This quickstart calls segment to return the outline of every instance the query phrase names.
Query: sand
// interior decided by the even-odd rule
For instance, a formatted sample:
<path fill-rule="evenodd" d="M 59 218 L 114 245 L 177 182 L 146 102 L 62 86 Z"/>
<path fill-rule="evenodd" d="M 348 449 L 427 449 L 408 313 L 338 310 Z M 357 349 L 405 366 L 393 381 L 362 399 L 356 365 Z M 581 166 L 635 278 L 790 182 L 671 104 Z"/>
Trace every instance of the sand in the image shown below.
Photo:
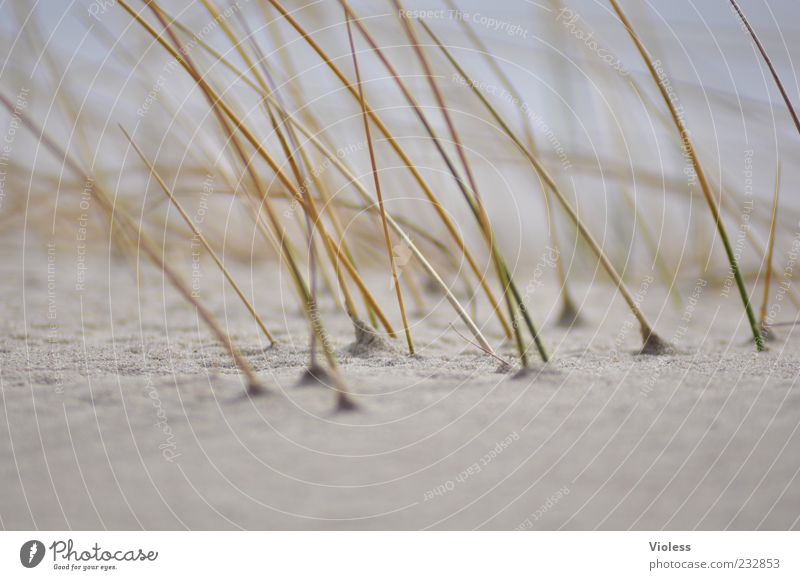
<path fill-rule="evenodd" d="M 94 260 L 82 289 L 75 290 L 74 248 L 60 248 L 49 273 L 45 244 L 29 244 L 23 263 L 21 248 L 7 246 L 0 272 L 1 335 L 0 522 L 5 529 L 783 529 L 800 527 L 800 454 L 797 337 L 783 327 L 767 353 L 754 354 L 736 296 L 687 280 L 680 309 L 652 289 L 642 303 L 663 336 L 680 348 L 674 356 L 638 356 L 638 331 L 613 290 L 600 281 L 576 283 L 584 326 L 567 330 L 558 327 L 554 298 L 538 288 L 528 299 L 554 358 L 546 367 L 535 361 L 529 373 L 497 372 L 501 365 L 462 340 L 449 326 L 466 331 L 440 296 L 427 295 L 430 311 L 413 317 L 419 356 L 406 357 L 400 337 L 386 350 L 351 351 L 352 327 L 328 299 L 320 306 L 341 359 L 343 373 L 360 407 L 357 412 L 333 413 L 334 394 L 323 386 L 296 386 L 307 361 L 307 335 L 294 298 L 275 290 L 276 266 L 259 266 L 245 285 L 281 343 L 271 350 L 235 298 L 204 264 L 203 295 L 248 355 L 271 394 L 249 398 L 235 369 L 188 306 L 147 266 L 138 283 L 127 265 Z M 501 356 L 511 358 L 513 351 L 492 324 L 486 332 Z M 374 281 L 392 318 L 399 321 L 387 280 Z"/>

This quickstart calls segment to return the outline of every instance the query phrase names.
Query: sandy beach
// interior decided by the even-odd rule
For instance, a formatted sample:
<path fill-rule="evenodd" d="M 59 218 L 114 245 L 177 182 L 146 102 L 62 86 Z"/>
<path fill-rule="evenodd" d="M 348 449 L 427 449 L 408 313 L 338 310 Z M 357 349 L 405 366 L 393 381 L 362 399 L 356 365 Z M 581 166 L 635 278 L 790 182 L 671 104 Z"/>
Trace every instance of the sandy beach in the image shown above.
<path fill-rule="evenodd" d="M 6 529 L 779 529 L 797 528 L 800 517 L 800 456 L 797 336 L 783 327 L 767 353 L 754 353 L 738 300 L 703 282 L 683 288 L 681 309 L 652 289 L 644 303 L 662 335 L 679 348 L 675 356 L 638 356 L 637 327 L 607 284 L 578 285 L 584 325 L 568 330 L 556 327 L 554 297 L 541 290 L 528 299 L 553 354 L 550 365 L 532 364 L 528 373 L 499 372 L 500 363 L 459 338 L 450 325 L 466 333 L 441 297 L 429 293 L 430 312 L 413 319 L 419 355 L 407 357 L 400 337 L 387 350 L 351 355 L 352 326 L 330 301 L 321 302 L 347 383 L 360 407 L 356 412 L 334 413 L 332 392 L 323 385 L 296 386 L 309 354 L 306 334 L 295 299 L 276 291 L 257 293 L 255 303 L 273 325 L 280 345 L 268 349 L 255 324 L 209 266 L 204 266 L 203 297 L 224 322 L 269 389 L 267 396 L 248 397 L 232 363 L 187 306 L 152 268 L 143 267 L 139 284 L 129 266 L 96 260 L 78 289 L 70 245 L 48 262 L 47 246 L 30 244 L 25 251 L 10 244 L 0 272 L 1 350 L 0 524 Z M 513 348 L 491 324 L 485 331 L 502 356 L 513 357 Z M 254 268 L 252 288 L 277 277 L 274 265 Z M 384 279 L 373 285 L 392 296 Z"/>

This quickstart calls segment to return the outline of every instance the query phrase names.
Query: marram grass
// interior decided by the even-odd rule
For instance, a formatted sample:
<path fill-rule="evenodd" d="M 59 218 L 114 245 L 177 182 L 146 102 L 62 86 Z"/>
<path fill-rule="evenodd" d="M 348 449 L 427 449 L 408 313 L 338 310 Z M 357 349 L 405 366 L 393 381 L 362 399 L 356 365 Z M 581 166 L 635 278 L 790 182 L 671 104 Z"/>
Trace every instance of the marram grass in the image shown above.
<path fill-rule="evenodd" d="M 630 274 L 608 241 L 592 232 L 596 226 L 578 199 L 592 194 L 577 186 L 574 199 L 568 193 L 573 176 L 558 164 L 558 156 L 522 108 L 510 116 L 505 106 L 480 88 L 481 64 L 515 102 L 535 105 L 484 40 L 484 32 L 462 17 L 450 30 L 460 30 L 476 57 L 471 61 L 443 39 L 447 23 L 412 17 L 401 0 L 387 0 L 390 18 L 359 15 L 348 0 L 300 9 L 277 0 L 260 0 L 244 12 L 218 0 L 202 0 L 196 7 L 213 22 L 219 34 L 204 34 L 182 13 L 176 16 L 159 0 L 118 0 L 114 10 L 127 18 L 128 27 L 177 65 L 171 73 L 191 82 L 209 119 L 198 126 L 174 94 L 165 91 L 156 104 L 175 121 L 165 133 L 175 140 L 186 138 L 188 166 L 174 182 L 172 169 L 148 151 L 148 117 L 128 130 L 119 124 L 122 143 L 142 161 L 124 170 L 159 185 L 160 199 L 145 202 L 140 222 L 132 218 L 130 199 L 144 199 L 145 191 L 125 191 L 125 200 L 110 195 L 107 183 L 114 173 L 94 165 L 90 134 L 95 119 L 60 86 L 54 93 L 60 109 L 76 127 L 70 143 L 62 143 L 28 113 L 20 114 L 24 126 L 68 171 L 66 176 L 36 175 L 46 186 L 77 190 L 82 182 L 93 182 L 92 194 L 110 227 L 112 244 L 133 263 L 140 253 L 162 273 L 234 361 L 251 395 L 267 392 L 257 372 L 206 303 L 196 296 L 147 231 L 150 224 L 165 228 L 165 245 L 188 234 L 198 241 L 271 347 L 286 348 L 272 332 L 282 313 L 261 310 L 228 266 L 225 244 L 199 227 L 188 209 L 194 187 L 186 181 L 213 171 L 222 176 L 224 194 L 242 208 L 255 233 L 249 257 L 269 254 L 288 275 L 308 332 L 307 373 L 334 391 L 337 410 L 353 410 L 359 406 L 348 386 L 341 354 L 330 333 L 329 317 L 344 313 L 357 343 L 405 342 L 406 349 L 391 349 L 385 356 L 416 355 L 422 348 L 414 329 L 426 323 L 427 287 L 434 287 L 458 321 L 446 328 L 477 354 L 499 364 L 502 371 L 532 365 L 529 354 L 534 349 L 543 366 L 560 354 L 546 348 L 550 324 L 570 333 L 578 321 L 593 324 L 576 300 L 575 277 L 565 263 L 566 234 L 555 226 L 562 222 L 575 233 L 574 250 L 604 272 L 639 326 L 644 354 L 667 355 L 675 352 L 645 312 L 643 301 L 631 288 Z M 661 98 L 652 98 L 643 79 L 617 80 L 589 50 L 584 71 L 615 94 L 609 101 L 621 109 L 624 97 L 636 97 L 674 145 L 686 151 L 727 260 L 712 265 L 731 271 L 757 351 L 762 351 L 770 329 L 787 323 L 768 320 L 771 291 L 779 284 L 796 307 L 800 301 L 779 261 L 782 231 L 793 219 L 780 208 L 780 163 L 769 212 L 758 210 L 752 217 L 765 239 L 748 229 L 742 238 L 765 266 L 752 274 L 743 269 L 725 223 L 743 197 L 736 189 L 718 187 L 701 160 L 706 158 L 658 72 L 646 30 L 636 30 L 618 0 L 609 1 Z M 521 283 L 521 274 L 503 242 L 503 225 L 491 217 L 497 208 L 496 184 L 480 170 L 475 151 L 491 148 L 522 166 L 529 184 L 525 191 L 541 188 L 541 215 L 525 215 L 521 222 L 556 248 L 551 281 L 561 311 L 540 325 L 545 305 Z M 663 287 L 682 307 L 675 282 L 681 278 L 680 265 L 662 255 L 664 247 L 651 228 L 651 216 L 624 182 L 634 176 L 645 186 L 680 190 L 680 179 L 655 173 L 648 167 L 625 167 L 626 144 L 618 139 L 616 151 L 603 151 L 602 165 L 619 188 L 619 216 L 630 222 Z M 137 91 L 153 84 L 135 49 L 102 22 L 87 24 L 129 72 Z M 773 61 L 735 0 L 729 0 L 767 66 L 799 134 L 800 122 Z M 30 26 L 30 41 L 43 51 L 44 68 L 52 78 L 59 76 L 58 55 L 49 52 L 38 29 Z M 571 142 L 566 153 L 579 171 L 589 172 L 598 160 Z M 424 203 L 411 218 L 396 198 L 403 187 Z M 330 84 L 322 97 L 309 88 L 305 66 Z M 485 143 L 475 134 L 470 114 L 496 131 Z M 157 221 L 155 209 L 162 205 L 176 209 L 181 221 Z M 391 292 L 379 293 L 373 283 L 375 271 L 386 276 Z M 757 318 L 750 300 L 758 283 L 764 284 Z M 342 118 L 331 123 L 325 104 L 335 99 Z M 527 44 L 536 73 L 546 75 L 547 68 Z M 340 152 L 361 140 L 366 146 L 351 157 Z M 521 261 L 531 261 L 538 248 L 524 246 Z M 0 104 L 16 115 L 12 100 L 3 91 Z M 564 44 L 575 40 L 559 28 Z M 459 11 L 453 0 L 445 0 L 451 11 Z M 465 82 L 447 83 L 453 73 Z M 410 144 L 408 133 L 426 145 Z M 376 88 L 392 87 L 389 98 Z M 321 307 L 324 297 L 335 312 Z M 455 284 L 469 289 L 459 296 Z"/>

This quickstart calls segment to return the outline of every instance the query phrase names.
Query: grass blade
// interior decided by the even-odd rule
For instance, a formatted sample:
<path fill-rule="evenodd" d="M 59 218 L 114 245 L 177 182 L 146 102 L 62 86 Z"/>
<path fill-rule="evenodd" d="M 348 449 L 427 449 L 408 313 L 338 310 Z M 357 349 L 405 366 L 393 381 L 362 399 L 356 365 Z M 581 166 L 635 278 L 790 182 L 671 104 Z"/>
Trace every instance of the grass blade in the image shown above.
<path fill-rule="evenodd" d="M 735 280 L 751 330 L 757 351 L 765 351 L 765 345 L 750 303 L 749 295 L 743 281 L 738 263 L 729 240 L 720 211 L 693 145 L 683 119 L 679 113 L 662 79 L 655 68 L 652 58 L 617 1 L 609 0 L 613 8 L 638 50 L 661 94 L 669 110 L 676 128 L 681 138 L 682 144 L 689 157 L 725 249 L 729 264 Z"/>
<path fill-rule="evenodd" d="M 348 37 L 356 79 L 364 124 L 364 130 L 366 135 L 375 190 L 380 212 L 384 237 L 399 308 L 410 355 L 414 356 L 414 346 L 406 313 L 401 285 L 398 277 L 393 248 L 386 215 L 371 133 L 364 97 L 364 90 L 357 58 L 350 20 L 350 15 L 345 13 Z"/>

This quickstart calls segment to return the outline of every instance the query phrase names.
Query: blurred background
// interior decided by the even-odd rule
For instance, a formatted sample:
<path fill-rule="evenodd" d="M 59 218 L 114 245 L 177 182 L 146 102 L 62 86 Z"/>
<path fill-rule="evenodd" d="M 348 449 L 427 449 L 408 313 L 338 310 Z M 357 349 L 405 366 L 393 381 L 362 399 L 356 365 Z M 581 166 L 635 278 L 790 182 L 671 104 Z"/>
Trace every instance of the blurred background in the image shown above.
<path fill-rule="evenodd" d="M 625 277 L 646 275 L 660 267 L 681 279 L 703 272 L 724 277 L 728 267 L 700 189 L 693 182 L 668 112 L 640 56 L 606 1 L 561 0 L 485 2 L 460 0 L 457 6 L 441 2 L 408 2 L 405 9 L 432 29 L 518 135 L 532 134 L 537 152 Z M 214 164 L 224 165 L 230 151 L 201 92 L 168 54 L 113 0 L 61 2 L 47 1 L 2 3 L 0 85 L 3 95 L 43 126 L 48 136 L 82 159 L 113 196 L 176 255 L 187 253 L 187 244 L 169 244 L 175 237 L 186 240 L 187 231 L 117 126 L 124 124 L 192 211 L 206 203 L 218 219 L 204 221 L 205 233 L 224 245 L 228 259 L 270 260 L 274 250 L 254 241 L 254 228 L 232 197 L 218 183 L 213 195 L 202 196 L 204 180 Z M 723 205 L 723 214 L 747 275 L 751 280 L 762 270 L 779 162 L 782 188 L 776 255 L 779 265 L 798 229 L 796 199 L 791 193 L 797 180 L 798 136 L 765 65 L 727 1 L 710 2 L 623 2 L 634 26 L 668 80 L 702 162 Z M 416 27 L 464 143 L 503 250 L 516 269 L 530 272 L 548 251 L 548 227 L 541 181 L 420 26 Z M 312 114 L 324 139 L 367 184 L 371 182 L 359 105 L 308 45 L 267 1 L 219 2 L 232 26 L 259 46 L 291 115 Z M 87 226 L 90 253 L 111 252 L 107 219 L 91 208 L 88 223 L 81 223 L 83 185 L 14 116 L 3 110 L 0 127 L 4 135 L 0 205 L 4 253 L 18 252 L 20 240 L 41 245 L 54 236 L 75 242 L 78 229 Z M 433 186 L 468 240 L 479 241 L 477 227 L 433 144 L 375 53 L 355 32 L 366 96 Z M 390 1 L 351 3 L 443 137 L 447 131 L 422 70 Z M 792 1 L 745 0 L 742 4 L 794 99 L 798 96 L 796 6 Z M 390 211 L 434 232 L 442 229 L 422 193 L 376 130 L 378 162 Z M 354 81 L 343 11 L 338 1 L 288 1 L 285 5 L 339 67 Z M 280 150 L 255 93 L 206 51 L 196 46 L 191 55 L 262 139 L 280 158 Z M 247 68 L 220 27 L 200 3 L 164 0 L 162 8 L 236 67 Z M 597 265 L 557 206 L 552 224 L 572 277 L 594 278 Z M 370 249 L 379 232 L 352 211 L 346 225 L 363 260 L 386 263 Z M 355 200 L 345 180 L 320 162 L 321 173 L 336 199 Z M 262 163 L 257 170 L 280 197 L 274 177 Z M 452 264 L 429 248 L 444 269 Z"/>

